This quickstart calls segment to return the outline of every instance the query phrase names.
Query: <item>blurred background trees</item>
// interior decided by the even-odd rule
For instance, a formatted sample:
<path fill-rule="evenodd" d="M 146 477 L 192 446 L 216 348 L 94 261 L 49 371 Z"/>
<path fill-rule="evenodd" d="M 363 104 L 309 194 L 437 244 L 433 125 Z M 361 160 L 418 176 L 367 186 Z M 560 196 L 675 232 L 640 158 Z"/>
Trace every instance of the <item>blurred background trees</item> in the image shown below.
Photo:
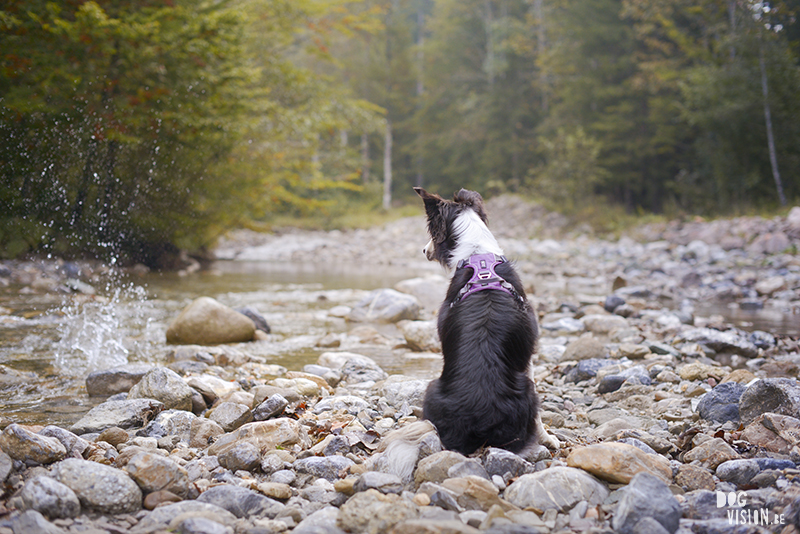
<path fill-rule="evenodd" d="M 796 2 L 740 0 L 224 0 L 69 1 L 19 0 L 0 4 L 0 249 L 4 257 L 42 249 L 62 254 L 84 252 L 149 262 L 167 249 L 201 250 L 228 227 L 266 223 L 276 217 L 328 217 L 412 200 L 411 185 L 420 185 L 443 194 L 468 186 L 489 195 L 509 191 L 534 197 L 565 213 L 577 213 L 602 201 L 634 213 L 725 214 L 777 207 L 800 199 L 800 80 Z"/>

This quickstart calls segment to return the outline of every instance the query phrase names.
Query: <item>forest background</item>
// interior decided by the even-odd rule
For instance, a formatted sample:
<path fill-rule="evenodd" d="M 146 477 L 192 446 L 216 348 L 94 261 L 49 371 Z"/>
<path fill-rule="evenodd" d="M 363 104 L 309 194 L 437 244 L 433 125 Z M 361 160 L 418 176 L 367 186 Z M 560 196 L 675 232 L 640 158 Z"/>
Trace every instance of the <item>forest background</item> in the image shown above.
<path fill-rule="evenodd" d="M 342 224 L 347 214 L 374 213 L 411 202 L 414 184 L 445 195 L 465 186 L 486 194 L 520 193 L 562 213 L 587 217 L 615 212 L 670 215 L 728 215 L 757 210 L 775 211 L 800 199 L 800 30 L 796 18 L 800 2 L 739 0 L 265 0 L 4 0 L 0 6 L 0 258 L 32 253 L 83 254 L 156 264 L 166 250 L 203 250 L 228 228 L 247 226 L 265 228 L 276 221 L 312 219 L 319 224 Z"/>

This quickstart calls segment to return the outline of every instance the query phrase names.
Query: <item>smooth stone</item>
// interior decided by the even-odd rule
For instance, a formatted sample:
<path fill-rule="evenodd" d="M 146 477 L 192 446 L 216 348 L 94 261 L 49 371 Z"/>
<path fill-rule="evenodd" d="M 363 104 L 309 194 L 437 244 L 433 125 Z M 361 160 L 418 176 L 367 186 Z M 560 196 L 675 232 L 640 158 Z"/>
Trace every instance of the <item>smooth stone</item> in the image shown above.
<path fill-rule="evenodd" d="M 108 397 L 120 393 L 128 392 L 134 385 L 140 381 L 143 376 L 154 367 L 149 364 L 127 364 L 109 369 L 94 371 L 89 374 L 86 379 L 86 388 L 88 396 L 103 396 Z"/>
<path fill-rule="evenodd" d="M 128 394 L 128 399 L 154 399 L 164 404 L 165 410 L 173 409 L 191 412 L 192 406 L 192 390 L 179 374 L 165 367 L 155 367 L 146 373 L 137 384 L 132 387 Z"/>
<path fill-rule="evenodd" d="M 354 494 L 340 509 L 336 523 L 337 527 L 347 532 L 357 532 L 361 534 L 382 534 L 388 532 L 397 524 L 406 520 L 415 519 L 418 514 L 418 507 L 413 503 L 394 494 L 384 494 L 374 489 L 370 489 Z"/>
<path fill-rule="evenodd" d="M 597 392 L 600 394 L 610 393 L 618 390 L 626 381 L 627 377 L 620 375 L 606 375 L 599 381 Z"/>
<path fill-rule="evenodd" d="M 441 343 L 438 336 L 437 326 L 436 321 L 431 320 L 427 321 L 406 321 L 397 322 L 397 326 L 405 339 L 406 343 L 413 351 L 422 352 L 441 352 Z"/>
<path fill-rule="evenodd" d="M 205 449 L 214 441 L 216 437 L 225 433 L 220 425 L 206 418 L 198 417 L 193 420 L 190 428 L 189 447 L 201 449 Z"/>
<path fill-rule="evenodd" d="M 243 487 L 226 484 L 212 487 L 201 494 L 196 501 L 215 505 L 228 511 L 239 518 L 250 517 L 267 517 L 271 519 L 284 509 L 283 504 L 249 489 Z"/>
<path fill-rule="evenodd" d="M 678 529 L 682 512 L 681 507 L 666 483 L 659 478 L 648 473 L 644 472 L 636 475 L 624 490 L 612 520 L 612 526 L 617 533 L 624 534 L 640 534 L 639 523 L 642 519 L 651 518 L 655 520 L 671 534 Z"/>
<path fill-rule="evenodd" d="M 316 415 L 326 411 L 335 411 L 346 410 L 350 415 L 355 415 L 364 410 L 370 409 L 370 404 L 363 399 L 359 397 L 351 395 L 338 395 L 327 397 L 322 399 L 313 406 L 313 411 Z"/>
<path fill-rule="evenodd" d="M 191 517 L 207 517 L 224 525 L 232 527 L 236 523 L 237 517 L 227 510 L 215 505 L 197 500 L 188 500 L 155 508 L 130 530 L 135 534 L 152 534 L 173 529 L 177 526 L 172 524 L 174 520 L 180 518 L 181 522 Z"/>
<path fill-rule="evenodd" d="M 14 460 L 34 462 L 40 464 L 49 464 L 64 459 L 67 454 L 67 449 L 58 439 L 37 434 L 16 423 L 12 423 L 4 429 L 0 437 L 0 448 Z"/>
<path fill-rule="evenodd" d="M 195 420 L 199 418 L 191 411 L 177 410 L 164 410 L 159 413 L 152 422 L 145 427 L 143 434 L 147 437 L 161 438 L 166 436 L 176 438 L 183 443 L 188 444 L 191 438 L 191 430 Z"/>
<path fill-rule="evenodd" d="M 170 491 L 183 498 L 189 497 L 190 483 L 187 471 L 182 467 L 173 461 L 156 454 L 140 452 L 128 460 L 123 468 L 139 486 L 146 493 L 164 490 Z"/>
<path fill-rule="evenodd" d="M 326 457 L 310 457 L 298 460 L 294 462 L 293 467 L 298 473 L 304 473 L 312 475 L 317 478 L 323 478 L 330 481 L 333 481 L 343 476 L 345 470 L 355 463 L 351 460 L 343 456 L 328 456 Z"/>
<path fill-rule="evenodd" d="M 317 510 L 298 523 L 292 532 L 294 534 L 346 534 L 341 530 L 336 525 L 339 512 L 338 508 L 329 505 Z"/>
<path fill-rule="evenodd" d="M 349 360 L 340 370 L 342 374 L 343 380 L 352 384 L 357 383 L 371 381 L 376 382 L 387 379 L 388 375 L 381 367 L 374 363 L 353 360 Z"/>
<path fill-rule="evenodd" d="M 656 454 L 649 454 L 631 445 L 617 442 L 611 442 L 592 445 L 575 449 L 571 452 L 567 459 L 568 466 L 582 469 L 601 479 L 616 483 L 629 483 L 635 475 L 641 472 L 647 472 L 661 479 L 666 483 L 672 483 L 672 471 L 668 459 Z"/>
<path fill-rule="evenodd" d="M 293 495 L 291 487 L 289 484 L 276 482 L 261 482 L 255 487 L 259 492 L 272 499 L 284 501 L 290 499 Z"/>
<path fill-rule="evenodd" d="M 459 520 L 454 519 L 446 520 L 412 519 L 398 524 L 392 529 L 391 534 L 480 534 L 482 531 Z M 496 529 L 490 531 L 497 534 L 506 534 Z M 521 531 L 518 534 L 528 534 Z M 517 534 L 512 531 L 507 534 Z"/>
<path fill-rule="evenodd" d="M 249 442 L 243 442 L 237 444 L 218 455 L 218 460 L 221 466 L 234 472 L 240 470 L 251 471 L 259 467 L 261 460 L 260 451 L 256 446 Z"/>
<path fill-rule="evenodd" d="M 141 427 L 148 421 L 152 421 L 156 414 L 164 409 L 164 404 L 156 400 L 150 399 L 134 399 L 130 400 L 109 400 L 93 408 L 89 412 L 70 428 L 72 432 L 78 435 L 102 431 L 115 426 L 125 429 Z"/>
<path fill-rule="evenodd" d="M 505 490 L 504 497 L 507 501 L 522 509 L 530 507 L 544 511 L 552 509 L 562 513 L 574 507 L 578 502 L 586 501 L 591 505 L 598 505 L 605 501 L 609 494 L 608 488 L 596 478 L 582 470 L 570 467 L 558 466 L 535 473 L 521 476 Z"/>
<path fill-rule="evenodd" d="M 449 284 L 449 279 L 437 274 L 433 274 L 428 276 L 409 279 L 398 282 L 393 288 L 397 291 L 411 295 L 418 299 L 422 307 L 433 310 L 438 309 L 445 297 L 447 288 Z"/>
<path fill-rule="evenodd" d="M 391 407 L 399 408 L 406 403 L 410 406 L 422 406 L 426 390 L 430 380 L 410 378 L 403 375 L 391 375 L 384 381 L 381 392 Z"/>
<path fill-rule="evenodd" d="M 167 329 L 166 338 L 168 343 L 177 344 L 217 345 L 227 343 L 247 342 L 252 340 L 255 334 L 256 327 L 252 320 L 246 316 L 224 305 L 209 297 L 200 297 L 188 305 L 172 322 Z"/>
<path fill-rule="evenodd" d="M 498 495 L 499 491 L 498 487 L 488 479 L 482 477 L 469 475 L 471 476 L 455 478 L 450 478 L 442 482 L 442 487 L 454 494 L 460 507 L 467 510 L 480 510 L 487 511 L 493 506 L 497 505 L 505 510 L 509 510 L 514 507 L 507 502 L 500 499 Z"/>
<path fill-rule="evenodd" d="M 589 380 L 597 376 L 598 370 L 604 367 L 618 363 L 614 360 L 608 359 L 589 358 L 578 362 L 577 365 L 568 371 L 564 378 L 564 382 L 576 383 L 587 380 Z"/>
<path fill-rule="evenodd" d="M 69 487 L 77 495 L 82 507 L 99 513 L 110 514 L 133 513 L 141 509 L 142 505 L 142 492 L 136 483 L 127 475 L 125 471 L 91 461 L 69 458 L 54 465 L 52 469 L 52 475 L 56 480 Z"/>
<path fill-rule="evenodd" d="M 733 331 L 723 332 L 709 328 L 691 328 L 681 332 L 678 336 L 677 342 L 689 342 L 698 343 L 707 346 L 715 351 L 719 353 L 729 353 L 738 354 L 746 358 L 754 358 L 758 356 L 758 348 L 749 340 Z"/>
<path fill-rule="evenodd" d="M 76 517 L 80 512 L 80 503 L 75 493 L 68 487 L 52 478 L 45 476 L 38 476 L 27 481 L 19 494 L 26 510 L 35 510 L 50 519 Z"/>
<path fill-rule="evenodd" d="M 791 460 L 768 458 L 757 458 L 753 459 L 740 459 L 727 461 L 719 465 L 716 470 L 717 477 L 724 481 L 733 483 L 740 486 L 749 485 L 754 477 L 760 472 L 766 470 L 772 470 L 793 469 L 797 466 Z"/>
<path fill-rule="evenodd" d="M 5 483 L 13 469 L 13 461 L 11 457 L 7 455 L 4 451 L 0 450 L 0 484 Z"/>
<path fill-rule="evenodd" d="M 578 338 L 568 343 L 565 350 L 559 361 L 585 360 L 592 359 L 602 359 L 604 354 L 604 345 L 590 333 L 585 333 Z"/>
<path fill-rule="evenodd" d="M 684 454 L 684 461 L 687 463 L 698 462 L 701 466 L 714 471 L 721 464 L 727 461 L 740 458 L 740 455 L 733 449 L 726 442 L 720 438 L 713 438 L 706 441 Z"/>
<path fill-rule="evenodd" d="M 478 461 L 474 459 L 468 459 L 464 461 L 454 465 L 448 470 L 448 477 L 453 478 L 460 478 L 468 476 L 477 476 L 491 481 L 491 478 L 482 464 Z"/>
<path fill-rule="evenodd" d="M 418 462 L 417 468 L 414 474 L 414 480 L 417 487 L 425 482 L 433 482 L 438 483 L 448 478 L 448 472 L 450 468 L 468 459 L 458 452 L 446 450 L 429 455 Z"/>
<path fill-rule="evenodd" d="M 242 441 L 248 441 L 261 450 L 273 450 L 279 447 L 289 449 L 296 444 L 308 449 L 310 441 L 304 427 L 297 421 L 286 417 L 246 424 L 232 432 L 221 435 L 208 449 L 207 454 L 212 455 L 219 455 Z"/>
<path fill-rule="evenodd" d="M 415 320 L 419 317 L 420 306 L 419 301 L 411 295 L 405 294 L 392 289 L 385 288 L 372 291 L 355 305 L 347 316 L 347 321 L 358 322 L 375 322 L 396 323 L 402 320 Z"/>
<path fill-rule="evenodd" d="M 115 426 L 102 431 L 98 436 L 95 441 L 103 441 L 115 447 L 123 443 L 126 443 L 131 437 L 127 431 Z"/>
<path fill-rule="evenodd" d="M 625 299 L 617 295 L 613 294 L 606 297 L 603 307 L 608 313 L 613 313 L 616 308 L 626 303 Z"/>
<path fill-rule="evenodd" d="M 746 426 L 753 422 L 759 415 L 767 412 L 796 417 L 800 412 L 800 387 L 796 379 L 782 378 L 768 378 L 759 380 L 748 387 L 742 395 L 739 405 L 740 421 Z"/>
<path fill-rule="evenodd" d="M 725 375 L 724 371 L 717 367 L 696 362 L 688 364 L 678 369 L 678 373 L 681 379 L 689 381 L 702 380 L 706 380 L 710 377 L 714 376 L 720 378 Z"/>
<path fill-rule="evenodd" d="M 222 402 L 213 408 L 207 416 L 211 420 L 219 424 L 225 432 L 230 432 L 253 420 L 252 412 L 247 405 L 231 402 Z"/>
<path fill-rule="evenodd" d="M 164 504 L 179 502 L 183 500 L 181 497 L 170 491 L 164 490 L 160 490 L 147 494 L 143 502 L 143 507 L 148 510 L 152 510 Z"/>
<path fill-rule="evenodd" d="M 715 387 L 703 397 L 697 407 L 697 411 L 702 418 L 711 421 L 724 423 L 730 421 L 735 422 L 739 422 L 739 401 L 746 388 L 742 385 L 736 382 L 724 382 Z"/>
<path fill-rule="evenodd" d="M 257 421 L 261 421 L 276 417 L 282 414 L 285 408 L 289 405 L 289 401 L 277 392 L 256 406 L 252 412 L 253 419 Z"/>
<path fill-rule="evenodd" d="M 244 315 L 252 320 L 257 330 L 261 331 L 267 334 L 271 333 L 271 328 L 266 320 L 260 312 L 249 306 L 244 307 L 235 309 L 235 311 Z"/>
<path fill-rule="evenodd" d="M 353 487 L 353 492 L 361 492 L 370 489 L 374 489 L 386 494 L 391 493 L 398 494 L 402 492 L 404 487 L 400 478 L 395 475 L 373 471 L 369 471 L 362 474 L 356 481 Z"/>
<path fill-rule="evenodd" d="M 581 320 L 589 331 L 596 334 L 605 335 L 610 333 L 614 330 L 628 328 L 628 321 L 623 317 L 617 315 L 597 314 L 589 314 L 581 318 Z"/>
<path fill-rule="evenodd" d="M 190 517 L 181 521 L 177 526 L 177 534 L 233 534 L 234 530 L 230 527 L 224 525 L 206 517 Z"/>

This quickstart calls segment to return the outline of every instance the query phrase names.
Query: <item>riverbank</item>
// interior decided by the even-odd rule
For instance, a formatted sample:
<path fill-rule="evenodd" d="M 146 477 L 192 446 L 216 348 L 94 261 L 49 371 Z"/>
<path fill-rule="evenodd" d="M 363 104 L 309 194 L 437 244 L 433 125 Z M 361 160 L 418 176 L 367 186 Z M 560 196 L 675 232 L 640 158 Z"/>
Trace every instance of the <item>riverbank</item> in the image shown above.
<path fill-rule="evenodd" d="M 161 344 L 134 364 L 105 369 L 85 377 L 85 391 L 97 406 L 68 425 L 20 425 L 7 418 L 0 439 L 0 477 L 4 483 L 0 532 L 157 532 L 171 529 L 183 533 L 496 532 L 729 532 L 735 523 L 744 532 L 795 532 L 800 506 L 800 384 L 800 349 L 795 331 L 800 320 L 800 222 L 792 218 L 653 225 L 613 241 L 564 233 L 557 218 L 508 198 L 489 203 L 490 223 L 509 257 L 514 258 L 540 315 L 541 340 L 532 371 L 542 402 L 543 421 L 563 445 L 557 452 L 538 447 L 523 457 L 491 449 L 469 458 L 441 449 L 433 433 L 417 451 L 413 479 L 403 481 L 381 471 L 379 446 L 389 432 L 418 420 L 425 384 L 437 374 L 439 354 L 432 320 L 446 281 L 437 267 L 422 259 L 423 218 L 400 219 L 381 228 L 343 232 L 288 231 L 271 237 L 237 232 L 217 250 L 223 261 L 251 261 L 361 268 L 412 273 L 409 280 L 387 284 L 400 292 L 316 288 L 279 294 L 259 293 L 260 309 L 273 331 L 254 335 L 254 341 L 213 346 Z M 4 289 L 36 298 L 107 299 L 107 274 L 101 264 L 7 263 L 0 276 Z M 735 327 L 725 315 L 705 312 L 714 303 L 723 311 L 761 312 L 778 311 L 786 330 Z M 374 312 L 379 294 L 406 306 L 409 314 L 380 318 L 358 314 L 362 305 Z M 297 366 L 275 358 L 290 343 L 314 359 Z M 7 385 L 39 378 L 6 364 Z M 25 320 L 25 310 L 7 307 L 0 316 L 7 324 Z M 250 305 L 229 291 L 218 294 L 231 306 Z M 203 287 L 199 273 L 184 273 L 183 279 Z"/>

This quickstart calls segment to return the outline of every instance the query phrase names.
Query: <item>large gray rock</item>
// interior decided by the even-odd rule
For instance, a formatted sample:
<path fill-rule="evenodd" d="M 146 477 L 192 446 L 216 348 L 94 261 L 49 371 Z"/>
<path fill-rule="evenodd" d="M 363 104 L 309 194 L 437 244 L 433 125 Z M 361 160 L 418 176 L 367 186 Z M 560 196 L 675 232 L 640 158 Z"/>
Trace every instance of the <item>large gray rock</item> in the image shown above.
<path fill-rule="evenodd" d="M 422 277 L 409 279 L 397 283 L 394 287 L 397 291 L 414 296 L 425 309 L 435 310 L 439 308 L 445 297 L 449 283 L 449 279 L 437 274 Z"/>
<path fill-rule="evenodd" d="M 115 426 L 125 429 L 140 427 L 154 418 L 156 414 L 164 409 L 164 404 L 156 400 L 143 398 L 128 400 L 109 400 L 97 406 L 91 410 L 82 418 L 72 426 L 70 430 L 77 435 L 102 431 Z"/>
<path fill-rule="evenodd" d="M 273 518 L 284 509 L 284 505 L 247 488 L 225 484 L 213 487 L 201 494 L 196 500 L 200 502 L 212 504 L 228 511 L 237 517 L 266 517 Z"/>
<path fill-rule="evenodd" d="M 357 532 L 363 534 L 381 534 L 390 531 L 394 525 L 408 519 L 414 519 L 418 514 L 418 508 L 410 501 L 402 498 L 395 494 L 383 494 L 373 488 L 366 491 L 357 493 L 352 497 L 341 507 L 337 520 L 337 526 L 347 532 Z"/>
<path fill-rule="evenodd" d="M 152 422 L 149 423 L 143 432 L 146 437 L 153 437 L 157 439 L 167 436 L 177 437 L 182 442 L 188 445 L 191 439 L 192 426 L 198 417 L 190 412 L 182 410 L 166 410 L 159 413 Z"/>
<path fill-rule="evenodd" d="M 52 478 L 45 476 L 38 476 L 27 481 L 20 494 L 25 510 L 35 510 L 51 519 L 76 517 L 80 512 L 80 503 L 75 493 L 68 487 Z"/>
<path fill-rule="evenodd" d="M 75 434 L 65 429 L 52 425 L 48 425 L 39 432 L 40 436 L 52 437 L 60 441 L 67 451 L 67 456 L 81 458 L 83 454 L 89 446 L 89 442 L 81 438 Z"/>
<path fill-rule="evenodd" d="M 681 507 L 667 485 L 657 477 L 647 473 L 643 472 L 636 475 L 625 489 L 612 521 L 612 526 L 617 533 L 624 534 L 639 534 L 640 522 L 646 518 L 653 518 L 671 534 L 677 530 L 682 513 Z"/>
<path fill-rule="evenodd" d="M 191 411 L 192 405 L 192 390 L 184 380 L 175 372 L 165 367 L 155 367 L 146 373 L 138 383 L 132 387 L 128 394 L 128 399 L 154 399 L 164 404 L 165 409 L 173 409 Z"/>
<path fill-rule="evenodd" d="M 581 501 L 587 501 L 591 505 L 601 504 L 609 494 L 608 488 L 601 482 L 581 469 L 560 466 L 550 468 L 540 472 L 523 475 L 507 488 L 504 495 L 506 500 L 521 508 L 532 507 L 543 511 L 554 509 L 560 512 L 564 512 L 569 510 Z"/>
<path fill-rule="evenodd" d="M 312 475 L 316 478 L 324 478 L 330 481 L 336 480 L 342 477 L 344 470 L 355 464 L 353 461 L 343 456 L 333 455 L 334 456 L 320 457 L 314 456 L 298 460 L 294 462 L 293 467 L 298 473 L 304 473 Z"/>
<path fill-rule="evenodd" d="M 758 356 L 758 348 L 749 340 L 734 330 L 723 332 L 708 328 L 690 328 L 680 333 L 677 338 L 676 342 L 693 342 L 705 345 L 718 352 L 737 354 L 744 357 L 753 358 Z"/>
<path fill-rule="evenodd" d="M 377 289 L 372 292 L 355 306 L 347 316 L 347 320 L 355 322 L 376 322 L 395 323 L 402 320 L 417 320 L 420 308 L 419 303 L 415 297 L 390 289 Z"/>
<path fill-rule="evenodd" d="M 724 423 L 730 421 L 735 422 L 739 422 L 739 401 L 746 388 L 742 385 L 736 382 L 726 382 L 718 385 L 703 397 L 697 407 L 697 410 L 701 417 L 707 420 Z"/>
<path fill-rule="evenodd" d="M 207 454 L 212 456 L 221 454 L 243 441 L 250 442 L 260 450 L 273 450 L 277 448 L 290 448 L 296 444 L 306 448 L 310 447 L 310 440 L 304 427 L 298 421 L 285 417 L 265 421 L 249 423 L 232 432 L 221 435 L 208 449 Z"/>
<path fill-rule="evenodd" d="M 154 367 L 148 364 L 127 364 L 109 369 L 95 371 L 89 374 L 86 379 L 86 389 L 89 396 L 103 396 L 108 397 L 119 393 L 128 392 L 135 384 L 139 382 L 144 375 Z"/>
<path fill-rule="evenodd" d="M 69 458 L 54 465 L 52 469 L 52 476 L 59 482 L 69 487 L 77 496 L 81 504 L 85 508 L 99 513 L 110 514 L 132 513 L 140 510 L 142 506 L 142 492 L 135 482 L 123 471 L 109 466 L 85 460 Z"/>
<path fill-rule="evenodd" d="M 209 297 L 200 297 L 187 306 L 169 326 L 166 333 L 167 343 L 182 344 L 213 345 L 228 343 L 245 342 L 253 340 L 256 328 L 252 320 L 246 316 L 224 305 Z"/>
<path fill-rule="evenodd" d="M 436 321 L 431 320 L 427 321 L 400 321 L 397 326 L 403 335 L 409 347 L 414 351 L 433 352 L 441 352 L 441 343 L 438 336 L 437 326 Z"/>
<path fill-rule="evenodd" d="M 405 403 L 411 406 L 422 406 L 429 380 L 421 379 L 417 379 L 402 375 L 390 375 L 384 382 L 381 392 L 386 398 L 389 405 L 399 409 Z"/>
<path fill-rule="evenodd" d="M 48 521 L 42 514 L 35 510 L 27 510 L 12 520 L 10 525 L 13 534 L 64 534 L 66 531 Z"/>
<path fill-rule="evenodd" d="M 768 412 L 795 417 L 800 413 L 800 387 L 796 379 L 782 378 L 766 378 L 758 381 L 749 386 L 743 393 L 739 402 L 739 412 L 741 424 L 748 425 L 760 415 Z"/>
<path fill-rule="evenodd" d="M 15 423 L 5 428 L 0 436 L 0 448 L 12 458 L 16 460 L 47 464 L 64 459 L 67 455 L 67 451 L 60 441 L 55 438 L 39 435 Z"/>

